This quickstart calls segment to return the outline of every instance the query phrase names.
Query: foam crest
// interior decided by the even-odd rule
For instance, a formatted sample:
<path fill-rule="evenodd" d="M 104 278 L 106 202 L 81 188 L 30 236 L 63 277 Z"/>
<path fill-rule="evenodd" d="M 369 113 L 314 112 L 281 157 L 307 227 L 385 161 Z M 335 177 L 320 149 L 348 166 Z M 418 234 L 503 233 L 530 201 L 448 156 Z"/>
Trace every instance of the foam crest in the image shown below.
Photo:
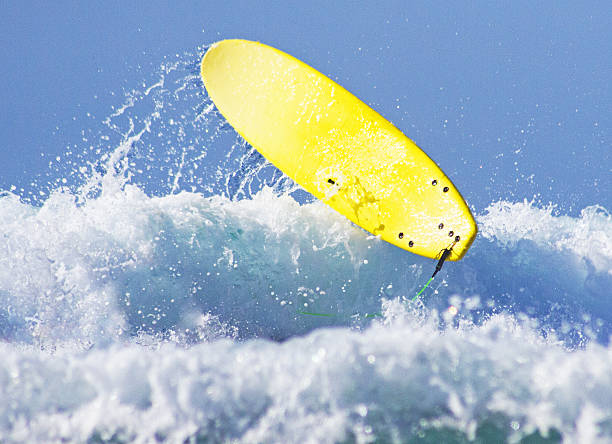
<path fill-rule="evenodd" d="M 1 337 L 12 341 L 50 345 L 68 342 L 85 345 L 109 343 L 142 334 L 193 338 L 196 330 L 203 338 L 216 337 L 215 328 L 233 337 L 264 337 L 283 339 L 326 325 L 364 326 L 371 315 L 380 311 L 383 300 L 410 300 L 427 279 L 434 262 L 407 253 L 365 233 L 321 203 L 301 205 L 287 195 L 278 195 L 266 188 L 251 199 L 233 201 L 221 196 L 206 197 L 188 192 L 153 198 L 134 185 L 120 184 L 81 204 L 75 195 L 63 189 L 53 193 L 41 208 L 34 208 L 9 193 L 0 198 L 0 211 L 6 223 L 5 240 L 0 247 Z M 548 209 L 537 209 L 528 204 L 494 204 L 480 219 L 482 233 L 464 262 L 446 265 L 440 279 L 423 295 L 425 306 L 443 312 L 450 304 L 459 309 L 458 318 L 478 323 L 497 312 L 524 313 L 541 321 L 543 328 L 556 330 L 569 344 L 578 345 L 593 337 L 606 342 L 610 333 L 609 310 L 604 310 L 610 285 L 608 241 L 611 221 L 602 209 L 586 209 L 580 219 L 551 215 Z M 591 238 L 594 245 L 585 250 L 581 243 Z"/>
<path fill-rule="evenodd" d="M 439 335 L 437 324 L 415 320 L 407 312 L 395 322 L 374 325 L 362 332 L 345 329 L 323 329 L 279 344 L 260 339 L 239 344 L 226 340 L 196 345 L 188 350 L 167 344 L 155 349 L 133 345 L 94 350 L 84 354 L 61 353 L 53 356 L 0 345 L 4 358 L 0 364 L 0 389 L 14 401 L 0 405 L 0 441 L 14 443 L 26 437 L 49 442 L 81 442 L 92 440 L 119 442 L 184 441 L 188 439 L 242 442 L 368 442 L 373 439 L 392 442 L 422 439 L 428 442 L 463 442 L 475 439 L 498 442 L 528 438 L 535 442 L 606 442 L 612 438 L 610 410 L 612 351 L 598 344 L 570 354 L 552 342 L 542 340 L 537 332 L 509 317 L 497 315 L 479 327 L 450 329 Z"/>
<path fill-rule="evenodd" d="M 612 274 L 612 219 L 609 212 L 601 206 L 591 206 L 582 210 L 578 218 L 553 215 L 554 207 L 550 206 L 543 209 L 537 208 L 526 202 L 521 203 L 499 202 L 491 204 L 483 215 L 479 217 L 480 231 L 485 238 L 495 240 L 506 248 L 515 248 L 520 241 L 530 240 L 540 246 L 561 252 L 569 251 L 582 260 L 588 261 L 597 272 Z"/>
<path fill-rule="evenodd" d="M 363 308 L 376 299 L 375 283 L 354 290 L 346 300 L 337 297 L 341 286 L 357 276 L 364 251 L 381 242 L 366 239 L 359 230 L 320 204 L 301 206 L 288 196 L 277 197 L 271 191 L 261 192 L 255 200 L 231 201 L 222 197 L 205 198 L 200 195 L 185 192 L 160 198 L 149 198 L 136 186 L 126 185 L 121 192 L 104 193 L 82 205 L 77 204 L 75 196 L 68 192 L 55 192 L 39 210 L 22 203 L 13 194 L 0 198 L 0 210 L 7 215 L 5 238 L 0 255 L 0 290 L 3 294 L 3 338 L 15 341 L 51 343 L 76 340 L 91 344 L 117 339 L 125 333 L 158 332 L 180 328 L 196 328 L 189 320 L 211 313 L 240 328 L 245 336 L 263 335 L 285 337 L 313 327 L 307 317 L 297 321 L 296 308 L 319 303 L 318 309 L 339 311 L 338 307 Z"/>

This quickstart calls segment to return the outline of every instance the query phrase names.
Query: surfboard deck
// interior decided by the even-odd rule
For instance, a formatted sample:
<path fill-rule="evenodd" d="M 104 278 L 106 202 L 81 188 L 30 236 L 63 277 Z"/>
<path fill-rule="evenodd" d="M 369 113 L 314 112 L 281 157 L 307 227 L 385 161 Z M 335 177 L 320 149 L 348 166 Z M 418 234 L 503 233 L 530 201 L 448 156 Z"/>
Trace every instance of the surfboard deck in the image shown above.
<path fill-rule="evenodd" d="M 439 257 L 440 251 L 455 243 L 449 260 L 461 260 L 477 234 L 476 222 L 462 196 L 442 170 L 411 140 L 378 113 L 331 79 L 290 55 L 261 43 L 244 40 L 223 40 L 212 45 L 202 59 L 201 74 L 207 92 L 221 113 L 240 135 L 273 164 L 306 190 L 364 229 L 390 243 L 411 252 L 431 258 Z"/>

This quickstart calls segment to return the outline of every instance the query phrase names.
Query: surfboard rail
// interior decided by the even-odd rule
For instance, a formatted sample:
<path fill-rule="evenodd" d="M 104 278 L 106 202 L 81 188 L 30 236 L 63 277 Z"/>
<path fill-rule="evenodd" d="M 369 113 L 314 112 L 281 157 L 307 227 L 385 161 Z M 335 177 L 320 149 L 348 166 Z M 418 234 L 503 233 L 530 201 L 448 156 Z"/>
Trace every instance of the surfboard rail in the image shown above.
<path fill-rule="evenodd" d="M 392 244 L 411 252 L 434 259 L 445 249 L 452 245 L 452 252 L 447 260 L 459 260 L 465 255 L 477 233 L 476 223 L 464 199 L 451 181 L 428 155 L 385 118 L 344 88 L 320 72 L 290 55 L 262 43 L 245 40 L 234 39 L 217 42 L 210 47 L 202 59 L 201 74 L 206 90 L 217 108 L 238 133 L 267 159 L 306 190 L 367 231 Z"/>

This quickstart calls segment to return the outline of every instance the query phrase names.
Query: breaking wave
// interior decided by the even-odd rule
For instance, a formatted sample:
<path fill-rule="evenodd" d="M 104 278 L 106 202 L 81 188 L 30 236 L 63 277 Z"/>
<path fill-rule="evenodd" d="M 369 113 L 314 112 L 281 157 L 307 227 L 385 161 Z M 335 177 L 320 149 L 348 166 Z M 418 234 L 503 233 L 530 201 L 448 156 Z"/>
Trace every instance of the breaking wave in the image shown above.
<path fill-rule="evenodd" d="M 157 79 L 141 91 L 136 91 L 103 123 L 112 136 L 100 138 L 108 149 L 68 155 L 39 199 L 31 200 L 6 191 L 0 197 L 3 231 L 0 246 L 0 376 L 0 442 L 58 442 L 467 442 L 611 442 L 612 434 L 612 351 L 611 347 L 612 219 L 606 208 L 592 205 L 573 218 L 530 202 L 494 202 L 476 216 L 481 232 L 464 261 L 447 264 L 417 302 L 410 301 L 433 272 L 433 261 L 410 254 L 369 235 L 321 203 L 315 202 L 228 130 L 200 89 L 191 56 L 164 64 Z"/>

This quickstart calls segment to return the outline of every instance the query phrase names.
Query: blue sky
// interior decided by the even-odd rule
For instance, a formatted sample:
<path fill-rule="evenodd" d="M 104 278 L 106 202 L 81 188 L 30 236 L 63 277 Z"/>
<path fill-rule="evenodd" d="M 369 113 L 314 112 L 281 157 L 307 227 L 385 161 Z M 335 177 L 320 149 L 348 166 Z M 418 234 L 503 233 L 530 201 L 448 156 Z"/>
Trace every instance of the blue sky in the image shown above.
<path fill-rule="evenodd" d="M 136 87 L 163 59 L 224 38 L 245 38 L 265 42 L 295 55 L 338 81 L 397 125 L 444 168 L 471 204 L 480 210 L 496 199 L 529 200 L 535 195 L 544 203 L 552 201 L 565 213 L 574 213 L 588 205 L 599 204 L 612 208 L 611 141 L 612 81 L 612 8 L 608 2 L 575 3 L 493 2 L 308 2 L 156 2 L 27 2 L 8 1 L 0 4 L 0 25 L 3 30 L 0 52 L 4 64 L 0 82 L 2 146 L 0 150 L 0 189 L 28 187 L 33 179 L 48 172 L 48 160 L 82 143 L 81 131 L 96 125 L 122 103 L 123 91 Z"/>

